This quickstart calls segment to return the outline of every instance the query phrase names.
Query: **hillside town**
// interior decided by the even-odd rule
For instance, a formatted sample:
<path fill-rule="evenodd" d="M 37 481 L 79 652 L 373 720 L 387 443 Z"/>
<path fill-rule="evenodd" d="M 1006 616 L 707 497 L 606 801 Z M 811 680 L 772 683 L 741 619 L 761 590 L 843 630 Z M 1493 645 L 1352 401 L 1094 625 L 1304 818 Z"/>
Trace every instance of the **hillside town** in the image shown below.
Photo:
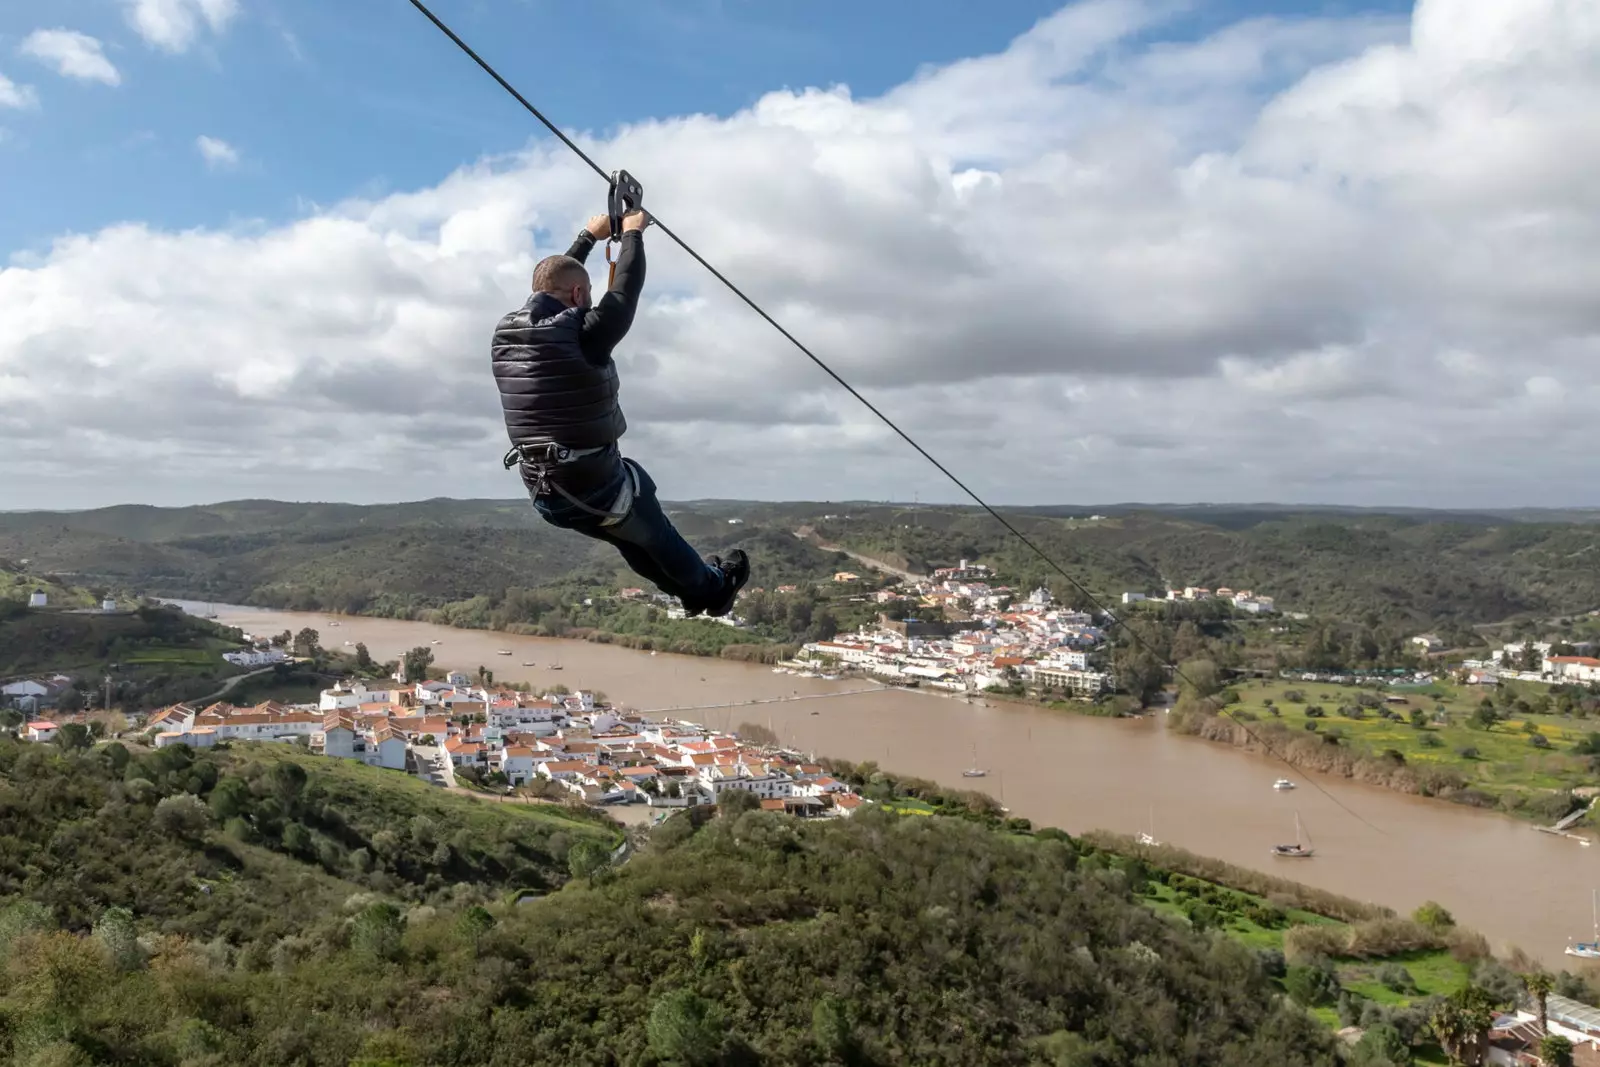
<path fill-rule="evenodd" d="M 1057 607 L 1047 589 L 1037 589 L 1018 602 L 1011 587 L 994 583 L 994 574 L 984 565 L 961 560 L 957 566 L 935 570 L 928 579 L 877 592 L 880 604 L 911 599 L 952 622 L 879 616 L 878 622 L 852 633 L 803 644 L 795 665 L 778 668 L 802 673 L 858 671 L 885 681 L 962 692 L 1010 686 L 1020 681 L 1082 697 L 1093 697 L 1115 687 L 1111 673 L 1091 668 L 1090 658 L 1107 638 L 1090 614 Z"/>
<path fill-rule="evenodd" d="M 599 703 L 590 692 L 535 694 L 470 684 L 465 675 L 453 674 L 448 680 L 411 683 L 340 683 L 322 692 L 318 705 L 288 705 L 270 701 L 246 708 L 219 702 L 200 708 L 178 703 L 152 713 L 138 731 L 158 749 L 179 744 L 205 749 L 224 742 L 253 741 L 299 743 L 322 755 L 415 775 L 437 786 L 511 790 L 530 786 L 545 796 L 569 796 L 593 806 L 639 804 L 668 809 L 713 804 L 728 790 L 747 790 L 764 808 L 802 816 L 849 816 L 865 801 L 846 785 L 797 755 L 682 720 L 653 720 Z M 53 741 L 61 725 L 38 719 L 24 726 L 24 737 L 36 741 Z"/>

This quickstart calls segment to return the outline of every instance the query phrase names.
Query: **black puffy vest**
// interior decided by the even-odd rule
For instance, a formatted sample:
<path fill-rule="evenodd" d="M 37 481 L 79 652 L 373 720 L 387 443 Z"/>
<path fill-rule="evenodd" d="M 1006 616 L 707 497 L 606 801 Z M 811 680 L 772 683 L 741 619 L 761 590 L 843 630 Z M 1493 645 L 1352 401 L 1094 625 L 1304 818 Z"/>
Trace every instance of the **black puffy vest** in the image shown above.
<path fill-rule="evenodd" d="M 492 341 L 492 365 L 509 437 L 513 445 L 554 443 L 576 448 L 596 447 L 614 442 L 626 431 L 626 421 L 617 400 L 619 385 L 615 364 L 609 357 L 601 367 L 587 361 L 580 346 L 580 332 L 585 308 L 566 308 L 551 294 L 535 293 L 523 307 L 501 318 Z"/>

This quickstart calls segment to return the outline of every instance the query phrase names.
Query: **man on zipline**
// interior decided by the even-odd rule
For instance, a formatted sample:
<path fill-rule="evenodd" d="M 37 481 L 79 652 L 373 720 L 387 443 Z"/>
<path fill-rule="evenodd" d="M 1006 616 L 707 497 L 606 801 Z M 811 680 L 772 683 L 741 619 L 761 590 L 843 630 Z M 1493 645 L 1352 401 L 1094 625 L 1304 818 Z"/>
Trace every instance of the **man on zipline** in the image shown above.
<path fill-rule="evenodd" d="M 617 397 L 619 384 L 612 352 L 631 326 L 645 277 L 643 232 L 650 218 L 641 208 L 621 217 L 621 246 L 612 283 L 596 305 L 591 306 L 591 280 L 584 262 L 595 243 L 613 236 L 610 215 L 593 216 L 565 254 L 543 258 L 535 267 L 529 301 L 499 321 L 492 340 L 492 365 L 512 446 L 504 460 L 506 468 L 517 465 L 537 511 L 550 524 L 614 544 L 632 570 L 682 602 L 687 615 L 726 616 L 749 575 L 748 559 L 742 550 L 704 559 L 681 537 L 658 505 L 655 482 L 637 462 L 622 457 L 616 442 L 627 428 Z"/>

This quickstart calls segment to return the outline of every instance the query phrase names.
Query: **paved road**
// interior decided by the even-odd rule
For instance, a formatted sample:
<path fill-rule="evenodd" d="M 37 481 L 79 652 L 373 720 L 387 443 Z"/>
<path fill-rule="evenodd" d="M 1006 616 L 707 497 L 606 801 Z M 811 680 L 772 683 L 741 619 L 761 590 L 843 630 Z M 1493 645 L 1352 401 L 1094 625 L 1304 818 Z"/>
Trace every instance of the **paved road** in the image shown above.
<path fill-rule="evenodd" d="M 230 677 L 221 688 L 211 694 L 184 702 L 192 706 L 202 706 L 218 701 L 244 680 L 274 671 L 274 664 L 253 671 Z"/>
<path fill-rule="evenodd" d="M 893 566 L 881 560 L 866 556 L 843 547 L 825 542 L 808 526 L 803 526 L 792 532 L 797 538 L 805 540 L 824 550 L 842 553 L 868 567 L 897 577 L 908 582 L 915 582 L 925 579 L 926 575 L 920 575 Z"/>

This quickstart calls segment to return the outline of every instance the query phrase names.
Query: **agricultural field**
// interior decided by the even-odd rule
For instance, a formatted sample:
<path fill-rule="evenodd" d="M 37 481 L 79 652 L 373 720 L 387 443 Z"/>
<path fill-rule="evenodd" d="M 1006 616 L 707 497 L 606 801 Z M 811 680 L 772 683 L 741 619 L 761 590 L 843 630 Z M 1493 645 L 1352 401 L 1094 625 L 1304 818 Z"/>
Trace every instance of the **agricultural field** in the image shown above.
<path fill-rule="evenodd" d="M 1468 786 L 1492 797 L 1526 799 L 1539 794 L 1556 794 L 1595 783 L 1592 757 L 1600 753 L 1600 722 L 1580 704 L 1569 714 L 1523 710 L 1551 701 L 1549 688 L 1528 684 L 1504 692 L 1443 684 L 1408 690 L 1377 690 L 1329 684 L 1273 680 L 1247 682 L 1232 687 L 1240 700 L 1227 708 L 1229 715 L 1253 723 L 1278 723 L 1295 739 L 1306 733 L 1337 737 L 1350 748 L 1421 771 L 1443 767 L 1458 773 Z M 1495 711 L 1492 722 L 1481 708 L 1487 698 Z"/>

